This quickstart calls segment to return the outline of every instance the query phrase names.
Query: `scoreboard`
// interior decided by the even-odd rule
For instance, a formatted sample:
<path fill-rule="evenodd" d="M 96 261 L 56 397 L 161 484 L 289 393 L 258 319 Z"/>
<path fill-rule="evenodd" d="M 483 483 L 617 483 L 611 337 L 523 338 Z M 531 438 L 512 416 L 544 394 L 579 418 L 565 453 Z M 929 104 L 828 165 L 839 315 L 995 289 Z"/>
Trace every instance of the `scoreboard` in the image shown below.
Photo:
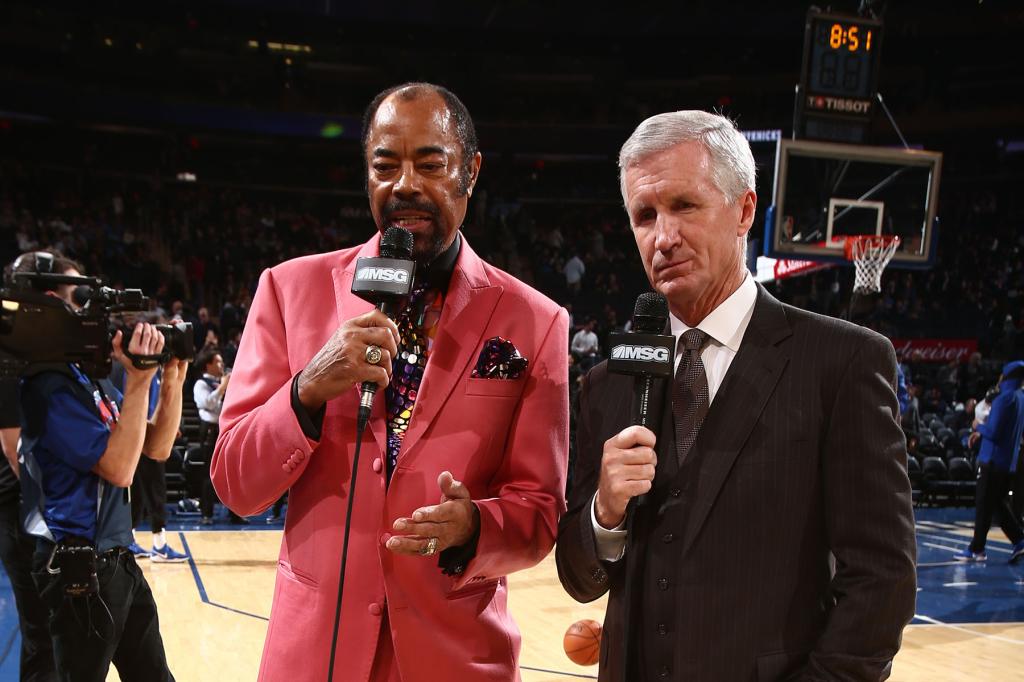
<path fill-rule="evenodd" d="M 879 20 L 826 13 L 811 9 L 807 15 L 802 69 L 797 101 L 797 137 L 858 143 L 864 141 L 868 125 L 874 112 L 881 53 L 882 24 Z"/>

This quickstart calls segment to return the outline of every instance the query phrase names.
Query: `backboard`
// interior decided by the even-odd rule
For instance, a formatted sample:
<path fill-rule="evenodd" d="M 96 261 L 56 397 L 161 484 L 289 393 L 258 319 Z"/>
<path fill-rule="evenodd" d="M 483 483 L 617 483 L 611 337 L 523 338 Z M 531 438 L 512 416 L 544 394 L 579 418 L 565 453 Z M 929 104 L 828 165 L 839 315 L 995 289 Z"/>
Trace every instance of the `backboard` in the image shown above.
<path fill-rule="evenodd" d="M 900 244 L 889 266 L 897 268 L 928 268 L 934 263 L 936 242 L 935 227 L 942 154 L 937 152 L 781 139 L 777 152 L 773 203 L 766 213 L 765 255 L 779 259 L 804 260 L 851 265 L 844 255 L 846 237 L 864 235 L 891 235 L 899 237 Z"/>

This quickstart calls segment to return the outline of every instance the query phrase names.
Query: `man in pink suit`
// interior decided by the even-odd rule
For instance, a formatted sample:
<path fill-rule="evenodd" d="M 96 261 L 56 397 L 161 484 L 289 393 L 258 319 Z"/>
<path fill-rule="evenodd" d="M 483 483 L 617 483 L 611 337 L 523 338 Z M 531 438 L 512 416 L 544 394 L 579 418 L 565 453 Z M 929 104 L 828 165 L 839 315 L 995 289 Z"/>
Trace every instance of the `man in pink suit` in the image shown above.
<path fill-rule="evenodd" d="M 371 103 L 364 121 L 363 141 L 370 206 L 379 232 L 396 225 L 413 232 L 417 284 L 407 307 L 394 322 L 350 292 L 357 258 L 378 256 L 379 233 L 361 247 L 291 260 L 263 273 L 241 343 L 212 464 L 212 479 L 222 500 L 239 515 L 259 513 L 290 489 L 289 506 L 260 678 L 271 682 L 489 680 L 518 680 L 519 633 L 507 610 L 507 574 L 536 564 L 552 549 L 563 501 L 568 440 L 567 315 L 556 303 L 480 259 L 459 232 L 481 164 L 472 122 L 463 104 L 448 90 L 419 82 L 385 90 Z M 380 386 L 362 446 L 355 491 L 350 488 L 361 382 L 374 381 Z M 346 508 L 351 494 L 355 495 L 342 600 L 339 589 Z"/>

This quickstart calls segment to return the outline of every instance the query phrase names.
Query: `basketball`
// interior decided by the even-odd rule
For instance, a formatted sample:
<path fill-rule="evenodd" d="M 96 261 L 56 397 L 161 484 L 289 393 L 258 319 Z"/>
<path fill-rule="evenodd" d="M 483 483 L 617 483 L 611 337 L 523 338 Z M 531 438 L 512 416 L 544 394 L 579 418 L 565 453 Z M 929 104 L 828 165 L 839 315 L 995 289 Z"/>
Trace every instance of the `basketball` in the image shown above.
<path fill-rule="evenodd" d="M 587 666 L 596 664 L 600 656 L 600 644 L 602 632 L 602 625 L 596 621 L 587 619 L 575 622 L 567 630 L 563 639 L 563 647 L 569 659 L 577 664 Z"/>

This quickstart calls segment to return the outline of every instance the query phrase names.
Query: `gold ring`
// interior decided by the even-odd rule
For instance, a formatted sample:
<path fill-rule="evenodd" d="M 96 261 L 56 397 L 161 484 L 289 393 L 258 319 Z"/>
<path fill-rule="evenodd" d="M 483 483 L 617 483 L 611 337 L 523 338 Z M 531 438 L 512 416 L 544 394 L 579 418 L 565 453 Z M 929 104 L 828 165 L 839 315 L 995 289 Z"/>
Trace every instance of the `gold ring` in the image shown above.
<path fill-rule="evenodd" d="M 431 556 L 435 554 L 437 549 L 438 538 L 434 537 L 429 538 L 426 546 L 419 551 L 424 556 Z"/>
<path fill-rule="evenodd" d="M 375 345 L 368 345 L 365 351 L 365 359 L 369 364 L 376 365 L 382 360 L 382 351 L 380 347 Z"/>

